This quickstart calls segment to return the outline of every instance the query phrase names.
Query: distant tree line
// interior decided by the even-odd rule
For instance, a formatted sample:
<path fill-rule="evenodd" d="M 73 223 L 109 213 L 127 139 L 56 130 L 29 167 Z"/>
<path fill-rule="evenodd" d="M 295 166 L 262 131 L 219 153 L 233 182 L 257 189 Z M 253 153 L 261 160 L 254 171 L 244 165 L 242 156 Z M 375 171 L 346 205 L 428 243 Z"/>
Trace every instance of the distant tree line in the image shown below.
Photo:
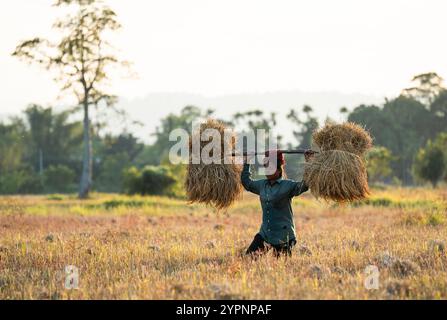
<path fill-rule="evenodd" d="M 426 157 L 434 157 L 430 152 L 421 153 L 420 149 L 425 147 L 432 149 L 431 141 L 436 140 L 442 133 L 447 131 L 447 91 L 442 85 L 442 78 L 435 73 L 428 73 L 413 77 L 414 87 L 404 90 L 400 96 L 392 100 L 387 100 L 383 106 L 369 105 L 362 105 L 354 109 L 348 116 L 348 120 L 364 125 L 373 135 L 375 144 L 389 150 L 391 171 L 386 177 L 393 177 L 399 180 L 405 185 L 412 185 L 417 180 L 425 180 L 436 184 L 434 178 L 430 178 L 422 171 L 415 168 L 415 164 L 419 164 Z M 435 175 L 438 182 L 445 176 L 445 169 L 440 165 Z M 436 161 L 445 164 L 445 148 L 438 153 Z M 435 171 L 435 167 L 430 166 L 430 170 Z"/>
<path fill-rule="evenodd" d="M 102 135 L 99 130 L 105 123 L 92 123 L 92 110 L 107 110 L 103 107 L 123 113 L 115 107 L 118 98 L 108 90 L 110 70 L 129 65 L 117 56 L 113 46 L 108 43 L 107 35 L 121 28 L 115 11 L 100 0 L 55 0 L 55 7 L 71 7 L 70 14 L 56 20 L 52 27 L 60 35 L 56 40 L 35 37 L 18 44 L 12 55 L 26 62 L 39 65 L 55 75 L 55 81 L 60 87 L 60 93 L 76 101 L 68 111 L 56 113 L 53 109 L 31 104 L 21 115 L 0 123 L 0 194 L 52 193 L 57 192 L 78 192 L 80 198 L 87 198 L 90 191 L 182 195 L 181 181 L 184 174 L 184 167 L 170 165 L 167 159 L 171 144 L 169 134 L 173 129 L 180 128 L 191 130 L 191 122 L 213 116 L 213 110 L 203 110 L 194 106 L 187 106 L 177 114 L 171 114 L 164 118 L 154 133 L 154 144 L 144 144 L 127 131 L 117 135 Z M 407 185 L 429 182 L 435 186 L 446 176 L 447 91 L 443 86 L 443 79 L 435 73 L 417 75 L 413 80 L 413 86 L 402 91 L 400 96 L 392 100 L 386 100 L 383 106 L 361 105 L 350 112 L 346 107 L 339 110 L 349 120 L 363 125 L 373 134 L 377 148 L 368 155 L 368 169 L 370 180 L 375 183 L 394 183 Z M 313 131 L 321 124 L 313 114 L 313 107 L 305 105 L 302 109 L 292 109 L 287 116 L 295 141 L 284 145 L 283 134 L 277 127 L 277 114 L 255 109 L 236 114 L 225 122 L 241 131 L 252 129 L 264 129 L 274 131 L 281 147 L 310 147 Z M 301 178 L 299 162 L 290 158 L 287 173 L 291 178 Z M 72 121 L 70 115 L 82 111 L 83 121 Z"/>
<path fill-rule="evenodd" d="M 428 182 L 435 186 L 447 176 L 447 94 L 438 75 L 433 73 L 415 77 L 416 87 L 402 91 L 402 95 L 392 100 L 386 100 L 383 106 L 361 105 L 349 112 L 345 107 L 341 112 L 345 113 L 348 120 L 361 124 L 371 132 L 376 146 L 367 157 L 369 179 L 373 183 L 381 183 L 411 185 Z M 83 147 L 84 127 L 82 122 L 70 120 L 73 111 L 55 112 L 53 108 L 46 108 L 31 104 L 22 114 L 0 123 L 0 194 L 76 193 L 83 170 Z M 99 134 L 101 125 L 91 125 L 90 130 L 93 151 L 92 160 L 92 189 L 101 192 L 140 194 L 166 194 L 174 196 L 183 196 L 182 183 L 185 172 L 184 166 L 174 166 L 168 162 L 168 153 L 174 142 L 169 141 L 169 135 L 172 130 L 180 128 L 190 131 L 192 122 L 214 116 L 214 110 L 203 110 L 194 106 L 186 106 L 177 114 L 170 114 L 163 118 L 153 134 L 153 144 L 142 143 L 132 133 L 126 132 L 119 134 Z M 288 114 L 289 127 L 279 131 L 277 127 L 277 115 L 256 109 L 235 115 L 222 121 L 240 131 L 259 128 L 273 131 L 279 137 L 280 147 L 305 148 L 312 146 L 312 132 L 321 124 L 313 114 L 312 108 L 306 105 L 301 109 L 293 109 Z M 299 179 L 302 167 L 296 158 L 289 158 L 287 171 L 288 177 Z M 282 135 L 289 128 L 293 131 L 294 141 L 284 145 Z M 439 84 L 431 88 L 427 83 Z"/>
<path fill-rule="evenodd" d="M 76 192 L 82 170 L 83 124 L 77 121 L 69 121 L 70 112 L 55 113 L 52 108 L 46 108 L 36 105 L 32 105 L 25 110 L 22 117 L 14 117 L 0 124 L 0 194 Z M 120 192 L 122 182 L 121 171 L 136 162 L 144 146 L 132 134 L 123 132 L 121 135 L 113 136 L 108 134 L 103 136 L 95 135 L 92 140 L 96 152 L 93 163 L 93 170 L 96 190 L 107 192 Z"/>

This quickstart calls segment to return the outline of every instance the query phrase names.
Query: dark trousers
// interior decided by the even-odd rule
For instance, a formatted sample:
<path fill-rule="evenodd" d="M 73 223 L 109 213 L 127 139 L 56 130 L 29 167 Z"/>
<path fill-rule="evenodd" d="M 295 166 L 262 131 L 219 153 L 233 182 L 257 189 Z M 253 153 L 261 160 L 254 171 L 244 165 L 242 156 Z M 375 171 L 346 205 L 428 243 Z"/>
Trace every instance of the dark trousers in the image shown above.
<path fill-rule="evenodd" d="M 257 256 L 267 253 L 272 247 L 274 255 L 278 258 L 282 255 L 292 257 L 292 248 L 296 245 L 297 241 L 295 239 L 291 240 L 287 243 L 279 245 L 272 245 L 267 243 L 260 234 L 257 234 L 254 239 L 252 243 L 247 250 L 246 255 Z"/>

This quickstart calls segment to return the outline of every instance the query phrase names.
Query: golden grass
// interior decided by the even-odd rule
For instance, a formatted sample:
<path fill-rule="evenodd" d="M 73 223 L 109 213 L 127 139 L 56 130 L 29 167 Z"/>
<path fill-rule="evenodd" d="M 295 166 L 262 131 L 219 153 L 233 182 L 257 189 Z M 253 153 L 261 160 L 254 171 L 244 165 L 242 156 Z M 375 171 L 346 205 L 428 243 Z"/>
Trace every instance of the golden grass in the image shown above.
<path fill-rule="evenodd" d="M 224 215 L 216 215 L 213 210 L 202 205 L 187 206 L 183 201 L 159 197 L 132 197 L 94 194 L 92 199 L 82 202 L 72 197 L 56 200 L 45 197 L 0 197 L 0 299 L 230 299 L 235 298 L 258 299 L 447 299 L 447 226 L 445 220 L 447 205 L 446 190 L 402 189 L 374 190 L 369 202 L 361 202 L 355 205 L 331 205 L 317 201 L 308 193 L 293 202 L 298 235 L 298 245 L 291 259 L 276 259 L 269 255 L 255 262 L 240 256 L 258 230 L 261 220 L 258 198 L 248 194 Z M 371 264 L 379 265 L 380 273 L 380 290 L 370 291 L 364 288 L 365 268 Z M 78 266 L 80 273 L 79 290 L 65 290 L 63 268 L 68 265 Z M 433 213 L 440 217 L 439 224 L 426 223 L 426 219 Z"/>

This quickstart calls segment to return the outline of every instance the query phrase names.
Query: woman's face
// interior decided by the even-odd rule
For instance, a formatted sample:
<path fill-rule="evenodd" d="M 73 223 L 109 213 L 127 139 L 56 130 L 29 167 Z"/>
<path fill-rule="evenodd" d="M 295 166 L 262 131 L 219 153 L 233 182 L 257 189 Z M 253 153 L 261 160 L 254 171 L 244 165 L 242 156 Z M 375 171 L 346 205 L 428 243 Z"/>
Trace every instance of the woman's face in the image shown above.
<path fill-rule="evenodd" d="M 277 154 L 270 154 L 270 156 L 267 156 L 264 160 L 264 164 L 263 164 L 265 172 L 265 175 L 267 179 L 272 181 L 277 180 L 282 177 L 282 170 L 281 161 Z"/>
<path fill-rule="evenodd" d="M 279 169 L 272 175 L 266 175 L 266 178 L 271 181 L 273 181 L 278 180 L 281 176 L 281 170 Z"/>

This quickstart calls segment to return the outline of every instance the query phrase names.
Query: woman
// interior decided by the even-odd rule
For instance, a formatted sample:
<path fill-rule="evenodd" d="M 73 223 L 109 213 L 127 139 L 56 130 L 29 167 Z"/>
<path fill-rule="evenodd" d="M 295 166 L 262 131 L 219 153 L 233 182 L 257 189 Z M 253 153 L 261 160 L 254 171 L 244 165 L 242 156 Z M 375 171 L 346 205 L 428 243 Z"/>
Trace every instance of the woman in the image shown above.
<path fill-rule="evenodd" d="M 266 175 L 266 179 L 258 180 L 251 180 L 250 167 L 248 163 L 248 157 L 245 158 L 243 170 L 241 176 L 242 184 L 246 190 L 260 196 L 260 198 L 263 214 L 263 219 L 260 231 L 255 237 L 252 243 L 245 254 L 250 255 L 260 255 L 272 248 L 276 257 L 284 254 L 291 257 L 293 246 L 296 245 L 296 233 L 291 202 L 292 198 L 300 195 L 308 190 L 307 185 L 303 182 L 299 182 L 283 179 L 286 176 L 284 171 L 285 163 L 284 155 L 277 151 L 269 151 L 266 155 L 265 167 L 269 167 L 276 162 L 276 171 L 272 174 Z M 305 155 L 306 161 L 310 160 L 314 153 L 308 150 Z"/>

